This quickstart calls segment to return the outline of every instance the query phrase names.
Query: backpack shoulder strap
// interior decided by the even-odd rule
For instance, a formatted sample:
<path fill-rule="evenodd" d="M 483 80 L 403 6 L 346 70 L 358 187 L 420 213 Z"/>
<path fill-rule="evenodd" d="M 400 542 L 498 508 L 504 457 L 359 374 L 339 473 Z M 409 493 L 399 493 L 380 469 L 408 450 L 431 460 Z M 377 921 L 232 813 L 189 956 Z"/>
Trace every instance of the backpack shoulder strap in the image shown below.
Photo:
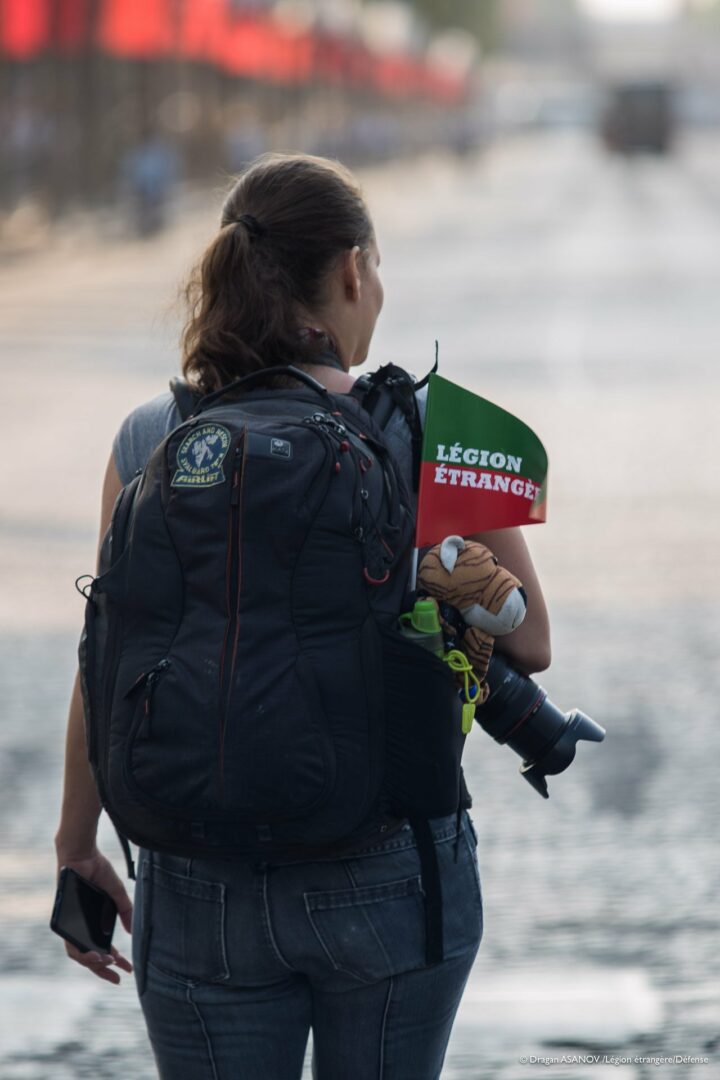
<path fill-rule="evenodd" d="M 410 429 L 412 452 L 413 483 L 414 491 L 418 490 L 419 484 L 423 431 L 416 394 L 427 382 L 430 374 L 437 371 L 437 358 L 432 369 L 419 383 L 404 369 L 392 363 L 384 365 L 374 372 L 357 379 L 350 392 L 369 414 L 380 429 L 384 430 L 396 409 L 401 411 Z"/>
<path fill-rule="evenodd" d="M 169 386 L 183 421 L 189 418 L 193 413 L 202 396 L 199 392 L 193 390 L 185 380 L 179 376 L 175 376 L 170 379 Z"/>

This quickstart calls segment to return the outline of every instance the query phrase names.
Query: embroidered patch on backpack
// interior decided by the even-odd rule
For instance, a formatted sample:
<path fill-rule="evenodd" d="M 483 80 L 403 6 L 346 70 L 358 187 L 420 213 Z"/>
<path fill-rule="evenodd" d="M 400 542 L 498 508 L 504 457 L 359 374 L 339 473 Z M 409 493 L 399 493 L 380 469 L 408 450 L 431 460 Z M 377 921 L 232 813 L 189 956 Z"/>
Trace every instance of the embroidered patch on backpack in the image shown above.
<path fill-rule="evenodd" d="M 171 482 L 171 486 L 184 487 L 208 487 L 223 483 L 225 479 L 222 464 L 230 447 L 230 432 L 222 425 L 211 423 L 204 423 L 193 429 L 183 440 L 177 452 L 176 469 Z"/>

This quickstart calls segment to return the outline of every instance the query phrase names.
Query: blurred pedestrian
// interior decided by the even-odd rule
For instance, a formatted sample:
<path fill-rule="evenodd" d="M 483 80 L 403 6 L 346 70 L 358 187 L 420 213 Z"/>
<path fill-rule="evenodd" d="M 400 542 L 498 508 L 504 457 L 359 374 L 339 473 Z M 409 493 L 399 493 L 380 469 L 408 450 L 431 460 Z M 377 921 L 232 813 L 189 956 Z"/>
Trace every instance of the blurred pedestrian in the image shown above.
<path fill-rule="evenodd" d="M 130 203 L 134 231 L 141 237 L 154 235 L 166 226 L 170 201 L 179 178 L 180 164 L 178 153 L 168 138 L 158 131 L 147 130 L 138 142 L 127 151 L 120 165 L 121 181 Z"/>

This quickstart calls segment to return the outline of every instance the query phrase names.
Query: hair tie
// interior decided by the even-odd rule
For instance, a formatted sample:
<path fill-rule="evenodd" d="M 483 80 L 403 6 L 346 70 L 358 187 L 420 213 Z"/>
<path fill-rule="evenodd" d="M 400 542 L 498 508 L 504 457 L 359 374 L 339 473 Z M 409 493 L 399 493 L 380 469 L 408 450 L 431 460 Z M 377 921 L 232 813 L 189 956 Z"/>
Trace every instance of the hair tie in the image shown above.
<path fill-rule="evenodd" d="M 248 232 L 251 238 L 259 238 L 267 234 L 267 230 L 251 213 L 242 213 L 237 220 L 239 224 L 244 225 Z"/>

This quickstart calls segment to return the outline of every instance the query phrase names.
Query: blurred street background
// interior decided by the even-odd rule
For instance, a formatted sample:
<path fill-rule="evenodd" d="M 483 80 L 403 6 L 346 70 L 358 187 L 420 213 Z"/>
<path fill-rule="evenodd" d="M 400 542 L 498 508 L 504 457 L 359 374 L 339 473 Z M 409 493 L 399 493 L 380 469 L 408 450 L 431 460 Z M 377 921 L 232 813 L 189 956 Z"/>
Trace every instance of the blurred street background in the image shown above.
<path fill-rule="evenodd" d="M 518 758 L 476 728 L 468 741 L 466 774 L 475 802 L 486 931 L 448 1052 L 442 1080 L 642 1080 L 660 1075 L 707 1080 L 719 1074 L 720 979 L 718 725 L 720 615 L 718 421 L 720 398 L 720 4 L 706 0 L 490 0 L 447 3 L 379 0 L 0 0 L 0 334 L 4 409 L 0 477 L 0 815 L 0 1079 L 5 1080 L 153 1080 L 155 1071 L 132 978 L 113 988 L 71 964 L 50 929 L 65 722 L 83 610 L 73 579 L 94 569 L 101 483 L 113 435 L 130 408 L 163 390 L 177 369 L 182 281 L 214 231 L 227 178 L 265 149 L 295 149 L 336 156 L 357 170 L 377 228 L 386 298 L 367 368 L 392 360 L 421 376 L 430 368 L 438 339 L 441 373 L 521 416 L 545 441 L 551 461 L 548 524 L 526 531 L 550 607 L 555 660 L 540 680 L 560 707 L 580 706 L 608 730 L 603 745 L 583 745 L 544 803 L 517 773 Z M 103 818 L 100 846 L 124 866 L 113 830 Z"/>

